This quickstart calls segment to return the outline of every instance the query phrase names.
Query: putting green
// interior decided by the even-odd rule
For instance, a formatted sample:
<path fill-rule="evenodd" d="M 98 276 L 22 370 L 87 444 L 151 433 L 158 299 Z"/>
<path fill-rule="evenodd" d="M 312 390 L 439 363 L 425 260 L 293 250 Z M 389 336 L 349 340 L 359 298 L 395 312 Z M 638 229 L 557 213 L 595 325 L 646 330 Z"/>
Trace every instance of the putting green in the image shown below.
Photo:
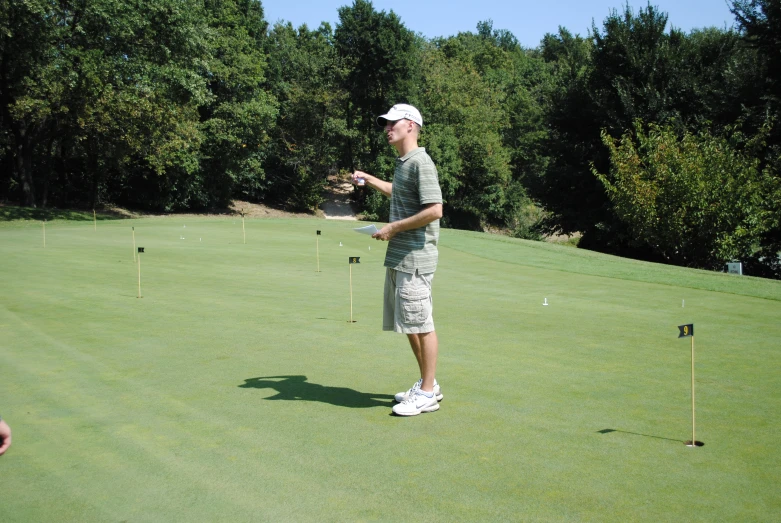
<path fill-rule="evenodd" d="M 641 263 L 564 247 L 443 229 L 439 267 L 434 281 L 435 315 L 441 347 L 438 377 L 445 395 L 440 411 L 408 419 L 391 416 L 392 395 L 417 380 L 417 368 L 403 336 L 380 331 L 384 245 L 350 230 L 362 224 L 309 219 L 247 220 L 244 245 L 240 218 L 169 217 L 129 220 L 75 221 L 56 220 L 46 224 L 46 248 L 40 221 L 0 222 L 0 412 L 14 430 L 14 444 L 0 460 L 0 521 L 499 521 L 761 521 L 781 513 L 781 452 L 778 446 L 781 405 L 781 282 Z M 678 324 L 695 324 L 697 437 L 706 446 L 692 450 L 683 444 L 692 437 L 690 339 L 678 339 Z M 130 227 L 142 255 L 140 300 Z M 350 320 L 350 256 L 360 256 L 361 263 L 352 267 L 353 324 Z M 321 273 L 316 272 L 316 232 L 318 228 Z"/>

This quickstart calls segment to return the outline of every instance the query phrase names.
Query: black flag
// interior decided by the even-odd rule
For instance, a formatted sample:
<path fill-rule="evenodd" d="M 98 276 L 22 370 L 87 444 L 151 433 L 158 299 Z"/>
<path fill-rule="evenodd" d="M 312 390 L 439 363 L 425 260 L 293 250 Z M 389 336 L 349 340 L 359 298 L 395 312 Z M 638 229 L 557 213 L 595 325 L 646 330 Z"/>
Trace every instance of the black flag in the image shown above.
<path fill-rule="evenodd" d="M 688 325 L 684 325 L 678 326 L 679 330 L 679 334 L 678 338 L 688 337 L 693 336 L 694 332 L 694 328 L 693 324 L 686 324 Z"/>
<path fill-rule="evenodd" d="M 349 257 L 349 264 L 356 264 L 360 263 L 360 257 Z"/>
<path fill-rule="evenodd" d="M 137 248 L 138 253 L 144 253 L 144 248 L 142 247 L 138 247 L 138 250 Z"/>

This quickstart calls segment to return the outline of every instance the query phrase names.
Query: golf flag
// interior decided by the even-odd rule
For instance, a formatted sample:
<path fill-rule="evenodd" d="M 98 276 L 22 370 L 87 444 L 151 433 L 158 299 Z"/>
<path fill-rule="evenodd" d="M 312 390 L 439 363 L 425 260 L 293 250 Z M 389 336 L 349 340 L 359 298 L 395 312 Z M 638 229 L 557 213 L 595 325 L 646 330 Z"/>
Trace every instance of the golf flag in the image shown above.
<path fill-rule="evenodd" d="M 360 262 L 360 257 L 349 257 L 349 264 L 359 264 Z"/>
<path fill-rule="evenodd" d="M 319 230 L 317 230 L 316 233 L 318 236 L 321 235 L 321 231 Z"/>
<path fill-rule="evenodd" d="M 679 330 L 679 334 L 678 338 L 681 338 L 693 336 L 694 332 L 694 328 L 693 324 L 686 324 L 688 325 L 684 325 L 678 326 Z"/>
<path fill-rule="evenodd" d="M 144 253 L 144 248 L 142 247 L 138 247 L 138 251 L 136 252 L 140 253 Z"/>

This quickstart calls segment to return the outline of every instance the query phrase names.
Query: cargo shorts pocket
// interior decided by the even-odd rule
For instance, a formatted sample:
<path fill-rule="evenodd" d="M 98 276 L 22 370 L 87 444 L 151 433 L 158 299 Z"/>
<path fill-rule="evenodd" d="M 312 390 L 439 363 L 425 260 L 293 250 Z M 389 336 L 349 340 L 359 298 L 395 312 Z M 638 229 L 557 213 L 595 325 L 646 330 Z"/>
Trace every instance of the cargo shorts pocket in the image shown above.
<path fill-rule="evenodd" d="M 425 323 L 431 315 L 431 302 L 429 289 L 425 287 L 402 287 L 399 291 L 399 295 L 401 299 L 402 314 L 404 323 L 414 325 L 419 325 Z"/>

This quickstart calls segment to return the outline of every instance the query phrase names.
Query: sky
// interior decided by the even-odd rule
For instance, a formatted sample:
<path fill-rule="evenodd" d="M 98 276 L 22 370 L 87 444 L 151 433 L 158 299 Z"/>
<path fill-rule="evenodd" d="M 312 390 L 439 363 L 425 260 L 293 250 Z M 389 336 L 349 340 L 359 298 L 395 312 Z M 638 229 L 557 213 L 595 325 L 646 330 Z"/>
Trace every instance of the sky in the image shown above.
<path fill-rule="evenodd" d="M 375 11 L 394 11 L 407 28 L 428 38 L 452 36 L 460 32 L 476 32 L 477 22 L 493 19 L 493 29 L 508 29 L 525 48 L 537 47 L 546 33 L 557 33 L 559 26 L 567 28 L 571 33 L 586 36 L 594 20 L 600 30 L 604 20 L 614 8 L 622 12 L 627 0 L 481 0 L 477 1 L 457 0 L 373 0 Z M 669 15 L 668 24 L 686 32 L 707 27 L 730 28 L 735 22 L 726 0 L 657 0 L 650 3 Z M 328 21 L 334 29 L 338 21 L 338 7 L 353 4 L 352 0 L 262 0 L 266 20 L 272 24 L 278 21 L 290 22 L 296 27 L 305 24 L 311 29 L 315 29 L 324 21 Z M 634 12 L 649 5 L 647 1 L 628 0 Z"/>

